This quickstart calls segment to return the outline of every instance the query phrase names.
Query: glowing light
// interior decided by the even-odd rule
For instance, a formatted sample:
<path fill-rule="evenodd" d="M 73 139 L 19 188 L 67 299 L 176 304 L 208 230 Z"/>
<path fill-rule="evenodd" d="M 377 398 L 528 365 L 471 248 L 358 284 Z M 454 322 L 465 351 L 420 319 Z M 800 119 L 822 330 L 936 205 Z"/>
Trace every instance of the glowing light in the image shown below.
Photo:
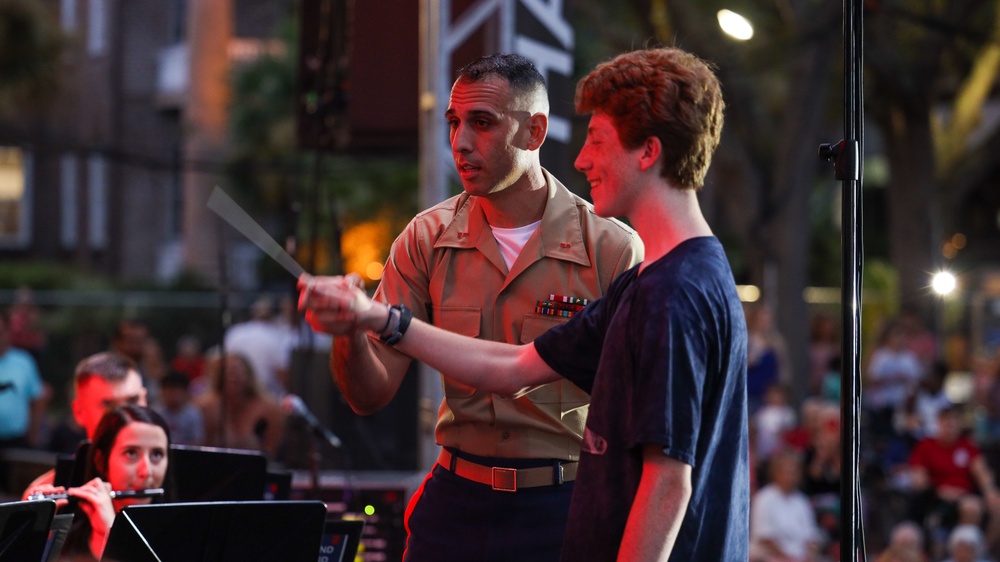
<path fill-rule="evenodd" d="M 957 279 L 951 272 L 945 271 L 941 271 L 933 275 L 931 283 L 932 290 L 939 295 L 944 296 L 950 294 L 957 286 Z"/>
<path fill-rule="evenodd" d="M 751 285 L 739 285 L 737 288 L 737 292 L 742 302 L 755 302 L 759 300 L 761 295 L 760 290 L 757 286 Z"/>
<path fill-rule="evenodd" d="M 369 280 L 376 281 L 381 278 L 381 264 L 393 239 L 391 227 L 387 219 L 377 219 L 373 221 L 358 224 L 346 229 L 343 233 L 341 245 L 345 271 L 363 275 Z M 381 263 L 377 269 L 372 267 L 373 262 Z"/>
<path fill-rule="evenodd" d="M 379 280 L 381 279 L 384 267 L 381 262 L 371 262 L 366 268 L 366 275 L 369 279 L 374 280 Z"/>
<path fill-rule="evenodd" d="M 744 41 L 751 39 L 754 33 L 752 24 L 743 16 L 727 9 L 718 10 L 717 17 L 720 27 L 723 32 L 737 40 Z"/>
<path fill-rule="evenodd" d="M 369 504 L 364 507 L 364 511 L 366 515 L 371 516 L 375 514 L 375 508 L 374 506 Z"/>

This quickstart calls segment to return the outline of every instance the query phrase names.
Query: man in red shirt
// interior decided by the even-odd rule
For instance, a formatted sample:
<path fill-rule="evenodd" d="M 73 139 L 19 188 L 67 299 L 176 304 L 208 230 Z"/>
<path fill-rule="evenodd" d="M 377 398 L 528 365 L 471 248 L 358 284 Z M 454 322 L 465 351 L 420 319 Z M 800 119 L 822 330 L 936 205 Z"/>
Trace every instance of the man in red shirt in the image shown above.
<path fill-rule="evenodd" d="M 924 500 L 918 504 L 918 514 L 924 517 L 935 511 L 941 514 L 941 524 L 949 528 L 957 517 L 957 505 L 960 499 L 971 496 L 984 500 L 992 522 L 1000 521 L 1000 492 L 996 487 L 993 473 L 975 443 L 963 434 L 959 407 L 954 405 L 943 409 L 938 413 L 938 427 L 935 435 L 923 439 L 914 447 L 909 460 L 911 478 L 915 489 L 927 491 Z M 995 535 L 998 531 L 991 529 L 989 535 Z"/>

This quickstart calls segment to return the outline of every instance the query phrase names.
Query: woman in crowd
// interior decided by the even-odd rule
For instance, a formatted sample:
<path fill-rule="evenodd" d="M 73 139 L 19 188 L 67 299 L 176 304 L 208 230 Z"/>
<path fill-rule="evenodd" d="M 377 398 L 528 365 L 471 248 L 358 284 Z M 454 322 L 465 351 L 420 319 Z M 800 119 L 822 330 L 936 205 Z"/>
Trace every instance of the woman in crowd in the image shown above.
<path fill-rule="evenodd" d="M 152 409 L 135 405 L 126 405 L 114 409 L 105 414 L 98 425 L 88 454 L 86 483 L 79 487 L 62 488 L 44 485 L 32 490 L 32 494 L 50 494 L 63 493 L 76 500 L 81 515 L 77 515 L 63 548 L 61 560 L 79 562 L 99 561 L 116 514 L 128 505 L 150 503 L 156 498 L 150 497 L 113 498 L 112 492 L 135 491 L 162 488 L 169 490 L 169 430 L 163 418 Z M 59 500 L 60 508 L 69 500 Z"/>
<path fill-rule="evenodd" d="M 206 445 L 243 449 L 260 450 L 274 458 L 284 430 L 284 417 L 280 404 L 268 396 L 259 384 L 248 361 L 240 354 L 227 354 L 211 358 L 206 365 L 206 370 L 212 381 L 209 391 L 196 398 L 195 404 L 201 409 L 205 424 Z"/>

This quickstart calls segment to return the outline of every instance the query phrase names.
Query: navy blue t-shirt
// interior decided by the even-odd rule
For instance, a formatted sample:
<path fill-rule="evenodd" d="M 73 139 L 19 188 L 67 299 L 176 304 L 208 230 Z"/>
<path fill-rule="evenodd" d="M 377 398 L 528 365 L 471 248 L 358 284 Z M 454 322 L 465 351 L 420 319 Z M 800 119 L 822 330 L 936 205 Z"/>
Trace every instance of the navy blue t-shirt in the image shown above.
<path fill-rule="evenodd" d="M 640 275 L 637 266 L 616 278 L 604 297 L 590 304 L 566 323 L 551 329 L 533 342 L 539 354 L 553 369 L 592 395 L 579 468 L 562 553 L 562 561 L 608 561 L 616 557 L 641 476 L 643 444 L 661 444 L 665 454 L 692 466 L 692 495 L 670 560 L 747 560 L 749 529 L 749 472 L 746 391 L 747 334 L 743 311 L 723 248 L 715 237 L 699 237 L 683 242 L 665 256 L 648 265 Z"/>

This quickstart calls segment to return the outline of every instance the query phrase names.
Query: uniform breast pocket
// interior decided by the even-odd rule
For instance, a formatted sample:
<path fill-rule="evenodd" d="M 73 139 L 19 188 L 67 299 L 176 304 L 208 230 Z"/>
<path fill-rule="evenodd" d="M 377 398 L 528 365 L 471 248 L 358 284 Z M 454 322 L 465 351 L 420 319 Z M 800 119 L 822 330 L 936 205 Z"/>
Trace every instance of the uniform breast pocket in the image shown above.
<path fill-rule="evenodd" d="M 480 336 L 481 316 L 481 310 L 477 308 L 464 308 L 442 307 L 434 309 L 435 325 L 451 332 L 474 338 Z M 447 377 L 443 377 L 444 392 L 447 397 L 454 398 L 466 398 L 472 396 L 475 392 L 475 388 L 457 382 Z"/>
<path fill-rule="evenodd" d="M 520 336 L 520 343 L 525 344 L 530 343 L 543 333 L 549 329 L 560 324 L 564 323 L 567 319 L 561 317 L 533 314 L 525 315 L 522 325 Z"/>
<path fill-rule="evenodd" d="M 549 411 L 552 416 L 564 419 L 568 416 L 579 415 L 585 415 L 586 411 L 584 407 L 589 403 L 589 395 L 567 381 L 561 380 L 534 389 L 527 394 L 530 400 L 544 409 Z M 532 342 L 539 336 L 551 328 L 567 321 L 566 318 L 532 314 L 524 316 L 520 337 L 521 344 L 526 344 Z"/>

